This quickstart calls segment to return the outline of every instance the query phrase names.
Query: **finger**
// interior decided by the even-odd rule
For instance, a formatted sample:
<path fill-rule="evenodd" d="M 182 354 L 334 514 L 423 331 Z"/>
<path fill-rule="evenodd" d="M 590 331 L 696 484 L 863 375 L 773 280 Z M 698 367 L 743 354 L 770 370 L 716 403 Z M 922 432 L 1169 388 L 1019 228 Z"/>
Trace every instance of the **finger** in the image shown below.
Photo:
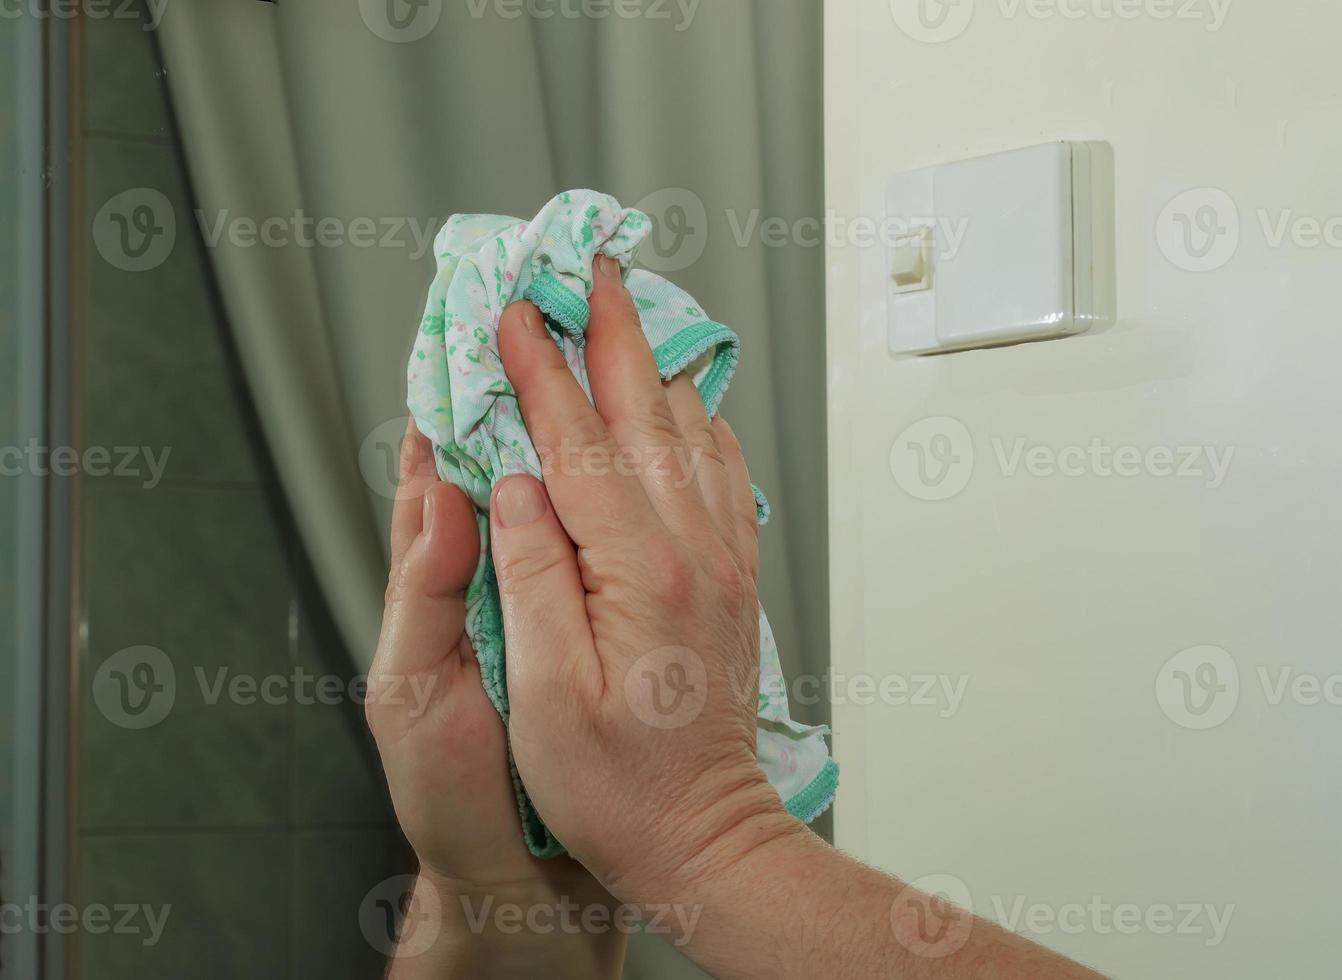
<path fill-rule="evenodd" d="M 638 481 L 618 465 L 619 447 L 576 379 L 544 325 L 539 310 L 527 301 L 511 304 L 500 319 L 499 346 L 507 376 L 516 391 L 530 437 L 542 460 L 548 493 L 570 539 L 589 548 L 656 517 Z"/>
<path fill-rule="evenodd" d="M 702 532 L 708 513 L 688 466 L 685 440 L 677 424 L 630 293 L 621 282 L 618 263 L 608 257 L 598 256 L 594 267 L 585 363 L 597 410 L 617 442 L 631 453 L 640 482 L 663 522 L 676 533 Z"/>
<path fill-rule="evenodd" d="M 735 524 L 740 555 L 744 558 L 746 570 L 753 579 L 758 579 L 758 524 L 755 497 L 743 451 L 738 439 L 728 423 L 719 415 L 712 420 L 711 425 L 717 444 L 721 450 L 729 480 L 730 490 L 730 513 Z"/>
<path fill-rule="evenodd" d="M 453 485 L 438 481 L 423 495 L 421 529 L 393 570 L 387 594 L 381 638 L 370 679 L 370 692 L 376 679 L 404 678 L 432 667 L 456 648 L 463 635 L 465 620 L 465 591 L 478 565 L 480 537 L 475 508 L 467 496 Z"/>
<path fill-rule="evenodd" d="M 593 683 L 593 691 L 600 691 L 600 669 L 586 609 L 586 597 L 574 548 L 551 505 L 544 484 L 528 475 L 508 476 L 494 488 L 491 504 L 492 551 L 501 600 L 507 656 L 507 679 L 510 696 L 518 706 L 531 697 L 546 697 L 572 690 L 572 683 Z"/>
<path fill-rule="evenodd" d="M 666 396 L 684 440 L 686 467 L 696 481 L 711 521 L 719 536 L 738 557 L 742 545 L 735 518 L 732 478 L 701 397 L 688 375 L 682 374 L 673 378 L 666 386 Z"/>
<path fill-rule="evenodd" d="M 434 462 L 431 442 L 418 430 L 412 417 L 409 422 L 401 444 L 398 485 L 396 490 L 391 527 L 391 562 L 393 572 L 409 547 L 422 530 L 424 507 L 423 499 L 426 489 L 439 481 Z"/>

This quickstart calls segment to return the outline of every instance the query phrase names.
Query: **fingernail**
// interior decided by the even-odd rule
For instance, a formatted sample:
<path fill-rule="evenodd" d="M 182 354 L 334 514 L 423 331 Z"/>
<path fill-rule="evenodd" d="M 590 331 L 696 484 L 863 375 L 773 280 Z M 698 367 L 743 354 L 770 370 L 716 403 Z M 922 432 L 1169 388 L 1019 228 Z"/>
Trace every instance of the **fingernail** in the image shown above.
<path fill-rule="evenodd" d="M 435 507 L 434 502 L 434 494 L 427 489 L 423 497 L 423 505 L 422 534 L 427 537 L 432 529 Z"/>
<path fill-rule="evenodd" d="M 516 477 L 505 481 L 498 490 L 495 501 L 498 522 L 505 528 L 514 528 L 528 524 L 538 519 L 545 511 L 545 502 L 542 496 L 539 481 L 525 477 Z"/>
<path fill-rule="evenodd" d="M 537 307 L 528 303 L 523 312 L 523 322 L 527 331 L 532 337 L 541 338 L 546 337 L 546 329 L 541 315 Z"/>
<path fill-rule="evenodd" d="M 609 256 L 603 255 L 599 255 L 596 261 L 599 274 L 605 278 L 611 280 L 619 280 L 620 276 L 620 267 L 618 262 Z"/>

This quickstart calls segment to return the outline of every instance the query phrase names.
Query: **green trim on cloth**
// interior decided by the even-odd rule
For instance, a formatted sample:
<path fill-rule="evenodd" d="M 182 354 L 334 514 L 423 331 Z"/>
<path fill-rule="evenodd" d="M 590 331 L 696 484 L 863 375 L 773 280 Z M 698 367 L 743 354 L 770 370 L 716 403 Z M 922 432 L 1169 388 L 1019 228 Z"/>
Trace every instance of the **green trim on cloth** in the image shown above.
<path fill-rule="evenodd" d="M 532 302 L 553 322 L 559 324 L 565 333 L 581 346 L 585 343 L 585 332 L 590 314 L 590 309 L 585 299 L 575 294 L 554 276 L 543 271 L 532 282 L 525 292 L 525 298 Z"/>
<path fill-rule="evenodd" d="M 839 775 L 839 767 L 833 759 L 826 759 L 821 771 L 811 783 L 785 803 L 786 809 L 790 814 L 808 824 L 812 822 L 832 805 L 836 795 Z"/>
<path fill-rule="evenodd" d="M 681 373 L 711 350 L 718 350 L 709 365 L 694 379 L 708 414 L 714 416 L 738 365 L 740 344 L 736 334 L 723 325 L 712 321 L 704 321 L 685 328 L 655 348 L 653 352 L 661 377 L 668 379 Z"/>

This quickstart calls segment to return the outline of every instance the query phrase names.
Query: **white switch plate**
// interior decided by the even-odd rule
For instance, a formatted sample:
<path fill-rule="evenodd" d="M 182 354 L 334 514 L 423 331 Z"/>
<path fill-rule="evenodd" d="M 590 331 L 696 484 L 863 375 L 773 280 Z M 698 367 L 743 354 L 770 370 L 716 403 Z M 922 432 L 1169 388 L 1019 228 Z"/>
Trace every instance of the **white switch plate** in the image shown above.
<path fill-rule="evenodd" d="M 897 174 L 887 186 L 886 291 L 889 348 L 895 354 L 921 354 L 990 346 L 1076 334 L 1115 319 L 1112 147 L 1102 142 L 1055 142 Z M 926 242 L 919 275 L 911 277 L 910 242 Z"/>

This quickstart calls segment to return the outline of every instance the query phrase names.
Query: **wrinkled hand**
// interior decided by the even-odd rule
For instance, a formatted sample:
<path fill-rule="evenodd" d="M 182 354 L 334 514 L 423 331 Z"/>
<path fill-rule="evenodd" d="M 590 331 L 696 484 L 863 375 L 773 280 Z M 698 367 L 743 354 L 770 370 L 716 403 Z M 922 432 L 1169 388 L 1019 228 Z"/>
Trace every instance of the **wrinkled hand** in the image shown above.
<path fill-rule="evenodd" d="M 684 374 L 663 385 L 630 296 L 611 260 L 598 259 L 585 356 L 595 406 L 588 400 L 530 302 L 513 303 L 503 314 L 499 340 L 501 355 L 545 470 L 545 485 L 527 476 L 512 476 L 496 486 L 492 503 L 492 544 L 503 604 L 513 754 L 525 784 L 543 818 L 567 848 L 621 899 L 644 904 L 670 901 L 695 878 L 712 874 L 758 843 L 798 829 L 755 761 L 759 642 L 755 503 L 741 448 L 726 422 L 709 419 L 693 384 Z"/>
<path fill-rule="evenodd" d="M 411 424 L 402 445 L 400 480 L 391 531 L 391 569 L 379 647 L 369 677 L 366 715 L 379 747 L 398 819 L 427 876 L 446 897 L 466 896 L 539 902 L 563 894 L 580 901 L 610 901 L 576 862 L 534 860 L 524 845 L 508 767 L 505 728 L 483 688 L 473 650 L 465 632 L 465 591 L 479 559 L 479 534 L 472 504 L 460 490 L 437 479 L 430 444 Z"/>

